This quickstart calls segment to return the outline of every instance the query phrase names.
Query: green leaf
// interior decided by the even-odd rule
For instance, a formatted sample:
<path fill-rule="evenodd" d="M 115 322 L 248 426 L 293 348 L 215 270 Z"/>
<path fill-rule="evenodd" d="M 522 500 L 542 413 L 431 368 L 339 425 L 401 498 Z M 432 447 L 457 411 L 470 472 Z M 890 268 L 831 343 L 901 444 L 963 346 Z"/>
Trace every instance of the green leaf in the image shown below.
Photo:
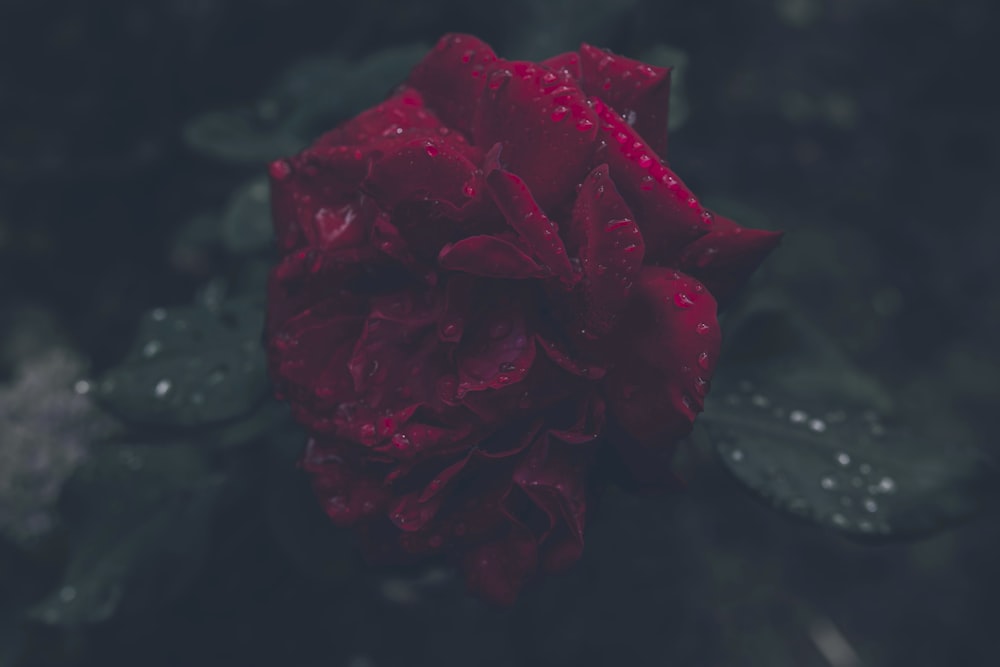
<path fill-rule="evenodd" d="M 223 302 L 214 308 L 205 305 L 153 310 L 144 317 L 132 350 L 122 363 L 108 371 L 99 381 L 97 397 L 114 413 L 132 424 L 192 427 L 214 424 L 245 415 L 258 404 L 267 392 L 266 361 L 260 340 L 263 320 L 263 307 L 259 299 L 239 298 Z"/>
<path fill-rule="evenodd" d="M 950 441 L 943 442 L 892 424 L 884 413 L 893 404 L 875 380 L 852 365 L 821 332 L 773 304 L 744 317 L 734 328 L 725 371 L 716 378 L 706 412 L 699 420 L 699 429 L 708 436 L 729 472 L 746 487 L 778 509 L 866 539 L 911 537 L 926 534 L 966 519 L 996 499 L 1000 476 L 988 459 L 973 447 Z"/>
<path fill-rule="evenodd" d="M 268 183 L 266 178 L 261 177 L 253 180 L 239 187 L 231 198 L 221 221 L 221 237 L 225 248 L 236 255 L 244 255 L 267 250 L 272 246 L 273 238 Z"/>
<path fill-rule="evenodd" d="M 61 514 L 67 528 L 70 557 L 61 585 L 47 597 L 30 609 L 30 616 L 47 624 L 73 626 L 102 622 L 121 612 L 139 612 L 178 597 L 198 572 L 206 552 L 216 508 L 223 489 L 222 479 L 209 468 L 203 450 L 180 444 L 158 446 L 106 444 L 95 451 L 93 458 L 68 481 L 60 501 Z"/>

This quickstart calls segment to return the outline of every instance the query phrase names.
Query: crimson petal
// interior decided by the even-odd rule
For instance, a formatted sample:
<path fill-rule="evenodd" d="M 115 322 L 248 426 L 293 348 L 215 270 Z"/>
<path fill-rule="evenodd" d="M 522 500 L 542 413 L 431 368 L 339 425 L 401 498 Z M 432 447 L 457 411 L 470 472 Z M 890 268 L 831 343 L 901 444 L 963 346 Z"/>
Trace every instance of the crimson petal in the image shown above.
<path fill-rule="evenodd" d="M 521 381 L 531 369 L 536 353 L 534 338 L 528 333 L 524 317 L 516 308 L 498 307 L 474 323 L 467 332 L 455 353 L 455 362 L 458 368 L 458 381 L 457 394 L 460 399 L 471 391 L 502 388 Z"/>
<path fill-rule="evenodd" d="M 636 217 L 646 243 L 647 256 L 656 263 L 670 264 L 676 259 L 686 244 L 712 230 L 713 216 L 643 140 L 634 129 L 621 119 L 613 109 L 598 98 L 591 98 L 594 110 L 600 118 L 602 134 L 607 138 L 607 160 L 613 177 Z"/>
<path fill-rule="evenodd" d="M 431 201 L 444 206 L 445 210 L 453 215 L 472 203 L 482 190 L 480 173 L 475 165 L 462 153 L 445 140 L 433 138 L 419 138 L 395 146 L 386 154 L 375 159 L 364 185 L 365 190 L 387 208 L 391 210 L 403 202 Z"/>
<path fill-rule="evenodd" d="M 417 90 L 403 89 L 376 106 L 366 110 L 334 129 L 324 134 L 315 142 L 314 146 L 336 146 L 348 144 L 352 146 L 362 146 L 415 133 L 420 134 L 437 133 L 446 128 L 439 118 L 425 106 L 423 99 Z"/>
<path fill-rule="evenodd" d="M 666 155 L 670 87 L 670 68 L 658 67 L 611 53 L 584 43 L 580 49 L 581 86 L 588 95 L 599 97 L 627 120 L 657 154 Z"/>
<path fill-rule="evenodd" d="M 674 439 L 689 433 L 697 413 L 701 411 L 718 355 L 721 339 L 717 321 L 716 302 L 712 295 L 695 279 L 670 269 L 651 267 L 645 269 L 636 283 L 631 302 L 621 318 L 619 349 L 613 352 L 616 362 L 606 377 L 609 408 L 621 427 L 640 442 L 666 432 Z"/>
<path fill-rule="evenodd" d="M 512 242 L 496 236 L 476 235 L 461 240 L 442 249 L 438 258 L 439 266 L 446 270 L 463 272 L 486 277 L 516 279 L 539 278 L 547 276 L 548 271 Z"/>
<path fill-rule="evenodd" d="M 719 302 L 724 303 L 740 288 L 745 285 L 750 276 L 763 260 L 780 242 L 783 233 L 779 232 L 739 227 L 733 223 L 728 229 L 717 229 L 696 240 L 685 248 L 680 258 L 679 268 L 698 279 L 708 287 Z M 720 216 L 716 216 L 717 223 L 730 222 Z"/>
<path fill-rule="evenodd" d="M 597 119 L 575 81 L 565 73 L 557 73 L 544 66 L 527 62 L 498 61 L 489 73 L 488 81 L 474 131 L 475 143 L 480 146 L 492 146 L 503 142 L 505 167 L 522 178 L 542 208 L 547 209 L 561 204 L 572 195 L 574 186 L 583 178 L 596 145 Z"/>
<path fill-rule="evenodd" d="M 365 239 L 374 211 L 358 199 L 358 188 L 367 173 L 369 154 L 356 147 L 340 146 L 319 146 L 308 149 L 296 157 L 275 161 L 270 165 L 271 199 L 272 217 L 279 246 L 286 252 L 306 243 L 326 248 L 345 248 L 361 244 Z"/>
<path fill-rule="evenodd" d="M 574 51 L 564 53 L 554 56 L 542 61 L 541 64 L 555 71 L 563 71 L 568 75 L 574 79 L 579 80 L 581 75 L 580 64 L 580 54 Z"/>
<path fill-rule="evenodd" d="M 449 127 L 458 129 L 467 135 L 471 135 L 472 126 L 485 84 L 487 69 L 497 60 L 497 56 L 489 46 L 473 36 L 464 34 L 449 34 L 442 37 L 430 53 L 411 71 L 407 82 L 422 93 L 426 102 Z"/>
<path fill-rule="evenodd" d="M 301 461 L 301 468 L 312 475 L 313 490 L 328 515 L 337 526 L 348 526 L 382 512 L 391 496 L 379 476 L 354 461 L 348 462 L 341 446 L 335 442 L 321 441 L 311 437 Z"/>
<path fill-rule="evenodd" d="M 590 338 L 603 337 L 612 329 L 619 314 L 626 304 L 634 281 L 642 267 L 645 250 L 643 238 L 630 210 L 610 178 L 607 165 L 600 165 L 593 170 L 583 182 L 572 212 L 573 227 L 581 237 L 579 255 L 585 280 L 582 287 L 586 303 L 582 325 Z"/>
<path fill-rule="evenodd" d="M 486 158 L 486 180 L 494 201 L 510 225 L 539 259 L 568 286 L 576 282 L 578 277 L 573 270 L 557 225 L 547 217 L 536 202 L 524 181 L 516 175 L 501 168 L 499 162 L 500 144 L 496 144 Z"/>

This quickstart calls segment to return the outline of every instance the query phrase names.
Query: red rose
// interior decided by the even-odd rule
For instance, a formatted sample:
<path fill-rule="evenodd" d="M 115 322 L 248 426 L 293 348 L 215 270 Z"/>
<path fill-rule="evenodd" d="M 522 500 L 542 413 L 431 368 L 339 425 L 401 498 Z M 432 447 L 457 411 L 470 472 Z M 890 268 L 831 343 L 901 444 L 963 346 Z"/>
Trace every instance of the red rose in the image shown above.
<path fill-rule="evenodd" d="M 589 478 L 599 447 L 618 455 L 645 484 L 664 479 L 663 455 L 690 429 L 709 386 L 721 342 L 715 302 L 739 286 L 780 238 L 776 233 L 746 229 L 704 208 L 661 158 L 666 144 L 669 71 L 589 47 L 539 63 L 505 61 L 474 36 L 445 36 L 390 98 L 322 136 L 300 155 L 271 164 L 274 224 L 283 258 L 271 275 L 267 332 L 272 379 L 312 435 L 302 463 L 333 522 L 358 527 L 371 552 L 387 556 L 445 553 L 459 559 L 473 591 L 507 603 L 536 569 L 557 570 L 578 559 L 583 546 Z"/>

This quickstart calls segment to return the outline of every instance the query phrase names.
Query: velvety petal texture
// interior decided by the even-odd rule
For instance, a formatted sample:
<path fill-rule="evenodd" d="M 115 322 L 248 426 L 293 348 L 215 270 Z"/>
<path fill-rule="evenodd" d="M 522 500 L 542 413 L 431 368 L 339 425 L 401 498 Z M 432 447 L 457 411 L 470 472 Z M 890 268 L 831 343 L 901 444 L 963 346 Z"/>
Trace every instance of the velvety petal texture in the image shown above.
<path fill-rule="evenodd" d="M 271 163 L 272 210 L 280 259 L 270 276 L 266 333 L 270 371 L 276 390 L 311 434 L 301 462 L 325 511 L 337 525 L 354 527 L 372 559 L 393 561 L 432 556 L 446 557 L 463 570 L 470 590 L 499 603 L 513 603 L 521 587 L 540 573 L 562 570 L 581 557 L 589 512 L 600 489 L 597 455 L 617 456 L 642 487 L 668 483 L 671 448 L 690 429 L 703 404 L 719 354 L 718 304 L 731 297 L 779 241 L 778 233 L 747 229 L 705 208 L 665 163 L 670 72 L 586 45 L 540 63 L 503 60 L 475 36 L 447 35 L 384 102 L 329 131 L 301 154 Z"/>

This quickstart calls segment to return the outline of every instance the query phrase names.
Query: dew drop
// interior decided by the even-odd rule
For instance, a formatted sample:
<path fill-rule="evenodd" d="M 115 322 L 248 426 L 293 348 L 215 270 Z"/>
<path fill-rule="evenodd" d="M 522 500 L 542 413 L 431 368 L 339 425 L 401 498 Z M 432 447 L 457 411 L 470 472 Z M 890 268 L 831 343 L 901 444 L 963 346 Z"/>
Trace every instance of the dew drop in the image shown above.
<path fill-rule="evenodd" d="M 698 365 L 705 370 L 709 370 L 710 366 L 710 360 L 709 356 L 707 352 L 700 352 L 697 358 Z"/>
<path fill-rule="evenodd" d="M 770 399 L 763 395 L 759 394 L 754 394 L 750 400 L 751 404 L 757 407 L 764 408 L 769 407 L 770 403 Z"/>
<path fill-rule="evenodd" d="M 65 603 L 69 603 L 76 599 L 77 595 L 76 588 L 70 585 L 68 585 L 61 588 L 59 592 L 59 597 L 61 601 Z"/>
<path fill-rule="evenodd" d="M 875 513 L 878 509 L 878 505 L 875 500 L 870 498 L 866 498 L 863 502 L 863 506 L 866 511 L 870 513 Z"/>
<path fill-rule="evenodd" d="M 655 186 L 655 182 L 652 177 L 647 175 L 640 179 L 640 188 L 644 191 L 648 191 L 652 190 Z"/>
<path fill-rule="evenodd" d="M 678 292 L 674 294 L 673 300 L 676 306 L 684 309 L 692 307 L 694 304 L 694 302 L 689 295 L 683 292 Z"/>
<path fill-rule="evenodd" d="M 839 513 L 834 513 L 831 517 L 832 522 L 839 527 L 846 527 L 848 524 L 848 520 L 843 514 Z"/>
<path fill-rule="evenodd" d="M 562 106 L 555 106 L 551 114 L 551 120 L 554 122 L 558 122 L 564 119 L 567 115 L 569 111 L 568 107 Z"/>
<path fill-rule="evenodd" d="M 584 132 L 588 131 L 594 127 L 594 123 L 590 120 L 586 118 L 582 118 L 577 122 L 576 127 L 579 131 Z"/>
<path fill-rule="evenodd" d="M 827 490 L 831 490 L 836 489 L 837 485 L 837 480 L 830 476 L 826 476 L 821 479 L 820 484 L 823 489 Z"/>
<path fill-rule="evenodd" d="M 711 327 L 706 323 L 702 322 L 697 324 L 695 328 L 696 332 L 701 335 L 706 335 L 710 331 Z"/>
<path fill-rule="evenodd" d="M 151 318 L 155 321 L 162 321 L 166 319 L 167 313 L 165 309 L 161 308 L 155 308 L 151 313 Z"/>
<path fill-rule="evenodd" d="M 820 433 L 825 431 L 827 427 L 825 423 L 821 419 L 813 419 L 809 420 L 808 425 L 809 429 L 815 432 Z"/>
<path fill-rule="evenodd" d="M 154 339 L 149 341 L 143 346 L 142 353 L 143 356 L 149 358 L 153 357 L 161 351 L 163 346 L 160 341 Z"/>
<path fill-rule="evenodd" d="M 880 492 L 888 494 L 894 492 L 896 488 L 896 483 L 892 478 L 888 477 L 884 477 L 879 481 L 878 486 Z"/>
<path fill-rule="evenodd" d="M 79 395 L 86 395 L 92 390 L 92 386 L 91 382 L 85 379 L 80 380 L 76 381 L 73 387 L 75 393 Z"/>
<path fill-rule="evenodd" d="M 154 393 L 156 397 L 160 398 L 165 397 L 172 388 L 172 382 L 168 379 L 160 379 L 156 384 L 154 388 Z"/>
<path fill-rule="evenodd" d="M 434 157 L 439 154 L 439 150 L 436 146 L 431 143 L 426 143 L 425 150 L 426 154 L 430 157 Z"/>
<path fill-rule="evenodd" d="M 867 463 L 861 463 L 858 468 L 859 472 L 863 475 L 869 475 L 872 471 L 872 466 Z"/>
<path fill-rule="evenodd" d="M 836 455 L 836 460 L 838 464 L 842 466 L 846 466 L 851 463 L 851 459 L 850 455 L 845 452 L 841 452 Z"/>
<path fill-rule="evenodd" d="M 743 460 L 745 456 L 743 451 L 739 449 L 733 449 L 730 454 L 730 459 L 735 462 L 739 462 Z"/>
<path fill-rule="evenodd" d="M 792 410 L 789 414 L 789 421 L 793 423 L 804 423 L 808 420 L 808 416 L 804 411 L 800 410 Z"/>

